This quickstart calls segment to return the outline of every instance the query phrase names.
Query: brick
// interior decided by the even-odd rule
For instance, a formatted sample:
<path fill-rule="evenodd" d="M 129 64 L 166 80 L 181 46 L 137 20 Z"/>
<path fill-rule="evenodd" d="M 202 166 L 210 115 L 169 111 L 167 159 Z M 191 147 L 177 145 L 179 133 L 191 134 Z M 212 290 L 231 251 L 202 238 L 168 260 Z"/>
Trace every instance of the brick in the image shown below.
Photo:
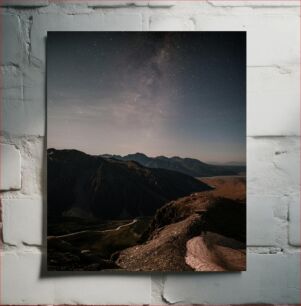
<path fill-rule="evenodd" d="M 187 31 L 194 30 L 194 24 L 192 20 L 184 16 L 180 17 L 169 16 L 163 15 L 154 15 L 150 17 L 149 26 L 150 30 L 153 31 Z"/>
<path fill-rule="evenodd" d="M 135 13 L 115 13 L 97 14 L 97 13 L 82 15 L 72 15 L 56 14 L 52 14 L 34 15 L 31 33 L 32 43 L 32 59 L 36 64 L 45 69 L 45 44 L 47 31 L 137 31 L 142 30 L 142 15 Z"/>
<path fill-rule="evenodd" d="M 169 8 L 175 5 L 176 3 L 176 1 L 172 1 L 156 0 L 149 0 L 149 6 L 152 7 L 162 7 Z"/>
<path fill-rule="evenodd" d="M 20 19 L 16 15 L 12 14 L 1 14 L 1 17 L 0 17 L 3 29 L 2 48 L 2 57 L 1 64 L 4 65 L 14 64 L 17 65 L 21 63 L 23 58 L 24 44 L 22 39 Z"/>
<path fill-rule="evenodd" d="M 0 69 L 1 75 L 1 79 L 2 83 L 1 86 L 1 91 L 2 99 L 8 101 L 15 102 L 13 101 L 18 101 L 18 103 L 23 100 L 22 85 L 22 73 L 20 69 L 15 66 L 3 66 Z"/>
<path fill-rule="evenodd" d="M 24 71 L 24 104 L 26 107 L 24 116 L 22 121 L 24 126 L 22 128 L 25 135 L 32 135 L 43 136 L 45 135 L 46 101 L 46 77 L 43 69 L 33 66 L 29 66 Z M 20 134 L 20 131 L 17 132 Z"/>
<path fill-rule="evenodd" d="M 3 115 L 2 124 L 2 130 L 11 135 L 15 135 L 19 136 L 26 135 L 44 135 L 45 119 L 45 80 L 46 78 L 42 70 L 32 66 L 31 67 L 25 66 L 22 69 L 14 65 L 10 65 L 1 67 L 2 91 L 2 111 Z"/>
<path fill-rule="evenodd" d="M 114 13 L 104 14 L 103 21 L 104 25 L 102 31 L 138 31 L 142 30 L 142 16 L 139 14 L 134 14 L 127 13 L 129 14 L 123 13 L 125 14 L 119 13 L 121 14 Z"/>
<path fill-rule="evenodd" d="M 40 197 L 43 192 L 43 180 L 45 180 L 45 174 L 44 176 L 45 166 L 45 162 L 46 158 L 44 155 L 46 150 L 43 138 L 32 137 L 24 140 L 21 145 L 22 145 L 22 149 L 21 153 L 22 157 L 22 194 L 27 196 L 36 197 Z"/>
<path fill-rule="evenodd" d="M 91 304 L 110 304 L 148 304 L 150 301 L 150 277 L 147 275 L 140 275 L 130 276 L 126 274 L 110 274 L 112 275 L 97 273 L 74 273 L 70 274 L 62 273 L 54 273 L 40 272 L 43 265 L 41 252 L 35 252 L 8 252 L 2 253 L 1 267 L 2 277 L 2 298 L 1 303 L 7 304 Z"/>
<path fill-rule="evenodd" d="M 152 274 L 151 277 L 151 302 L 153 305 L 157 305 L 164 304 L 164 302 L 161 294 L 163 289 L 164 283 L 164 279 L 163 274 Z"/>
<path fill-rule="evenodd" d="M 263 7 L 261 8 L 268 7 L 297 7 L 299 6 L 299 2 L 298 0 L 294 1 L 270 1 L 268 0 L 264 1 L 240 0 L 220 1 L 212 0 L 208 0 L 208 3 L 216 7 L 259 7 L 257 8 Z"/>
<path fill-rule="evenodd" d="M 112 8 L 125 7 L 131 6 L 142 7 L 148 6 L 150 7 L 154 7 L 169 8 L 175 5 L 175 1 L 149 0 L 128 1 L 124 1 L 114 0 L 110 1 L 94 0 L 89 0 L 84 3 L 87 3 L 88 7 Z"/>
<path fill-rule="evenodd" d="M 165 281 L 163 297 L 168 303 L 179 303 L 183 304 L 187 303 L 224 304 L 229 303 L 233 304 L 248 303 L 298 303 L 300 299 L 299 289 L 300 253 L 283 255 L 281 254 L 270 255 L 266 254 L 261 255 L 257 254 L 248 254 L 248 263 L 246 272 L 238 273 L 204 273 L 184 275 L 180 277 L 177 275 L 167 275 Z"/>
<path fill-rule="evenodd" d="M 300 194 L 297 194 L 290 196 L 289 209 L 289 243 L 294 246 L 301 246 L 301 239 L 300 235 L 301 231 L 300 226 L 300 215 L 301 217 L 300 210 Z"/>
<path fill-rule="evenodd" d="M 283 196 L 287 194 L 294 194 L 299 192 L 300 180 L 300 175 L 299 171 L 300 167 L 300 158 L 299 154 L 300 146 L 300 142 L 299 137 L 247 137 L 247 177 L 248 195 L 258 195 Z"/>
<path fill-rule="evenodd" d="M 40 277 L 41 260 L 42 258 L 41 253 L 27 253 L 3 252 L 1 255 L 1 271 L 3 279 L 2 288 L 2 304 L 23 304 L 30 303 L 35 304 L 42 303 L 40 304 L 54 303 L 55 297 L 55 283 L 50 279 L 46 279 L 42 280 Z"/>
<path fill-rule="evenodd" d="M 133 1 L 120 1 L 118 0 L 114 1 L 115 0 L 110 1 L 92 0 L 94 1 L 87 1 L 88 8 L 89 7 L 112 8 L 125 7 L 133 5 L 135 5 L 135 2 Z"/>
<path fill-rule="evenodd" d="M 218 14 L 197 14 L 193 17 L 196 24 L 196 30 L 201 31 L 220 31 L 222 26 L 222 31 L 247 31 L 247 58 L 248 66 L 274 66 L 299 65 L 299 23 L 298 8 L 294 12 L 289 14 L 283 13 L 276 14 L 273 10 L 269 13 L 246 9 L 234 10 L 222 12 Z"/>
<path fill-rule="evenodd" d="M 0 2 L 0 6 L 11 7 L 39 7 L 46 6 L 50 3 L 49 2 L 48 0 L 3 0 Z"/>
<path fill-rule="evenodd" d="M 23 243 L 31 245 L 42 245 L 42 236 L 43 206 L 42 199 L 2 199 L 3 219 L 3 241 L 8 244 L 17 246 L 21 247 Z"/>
<path fill-rule="evenodd" d="M 4 144 L 0 144 L 1 160 L 1 186 L 0 190 L 16 190 L 21 188 L 21 158 L 20 151 L 16 149 L 13 145 Z"/>
<path fill-rule="evenodd" d="M 294 66 L 283 69 L 276 66 L 274 67 L 252 67 L 248 68 L 248 73 L 247 77 L 248 83 L 247 102 L 248 126 L 248 135 L 258 136 L 256 135 L 300 135 L 300 93 L 299 66 Z M 289 118 L 289 120 L 284 120 L 284 118 Z"/>
<path fill-rule="evenodd" d="M 93 8 L 87 6 L 86 2 L 88 3 L 88 1 L 82 1 L 83 0 L 74 1 L 49 0 L 49 5 L 47 6 L 39 7 L 38 10 L 34 10 L 39 13 L 38 14 L 38 15 L 49 14 L 58 14 L 59 10 L 59 14 L 74 15 L 89 14 L 93 12 Z M 31 23 L 31 20 L 28 21 Z"/>
<path fill-rule="evenodd" d="M 31 66 L 23 69 L 22 71 L 14 67 L 6 67 L 3 69 L 4 73 L 4 87 L 3 92 L 4 92 L 2 109 L 3 115 L 3 130 L 10 135 L 15 135 L 19 136 L 28 135 L 38 135 L 36 136 L 44 135 L 45 129 L 45 76 L 42 69 Z"/>
<path fill-rule="evenodd" d="M 21 70 L 14 66 L 6 66 L 1 68 L 1 79 L 3 80 L 2 85 L 2 111 L 3 113 L 2 130 L 8 133 L 14 133 L 18 128 L 19 124 L 20 124 L 18 120 L 13 120 L 20 114 L 22 114 L 23 106 L 23 93 L 22 86 L 23 88 L 22 74 Z"/>
<path fill-rule="evenodd" d="M 273 208 L 279 200 L 277 197 L 266 196 L 262 196 L 250 195 L 247 200 L 247 246 L 275 246 L 275 237 L 276 221 L 274 217 Z"/>
<path fill-rule="evenodd" d="M 88 6 L 88 7 L 111 8 L 125 7 L 132 6 L 147 6 L 149 5 L 149 1 L 142 1 L 144 0 L 138 1 L 121 1 L 117 0 L 109 1 L 95 0 L 91 0 L 93 1 L 86 1 Z"/>

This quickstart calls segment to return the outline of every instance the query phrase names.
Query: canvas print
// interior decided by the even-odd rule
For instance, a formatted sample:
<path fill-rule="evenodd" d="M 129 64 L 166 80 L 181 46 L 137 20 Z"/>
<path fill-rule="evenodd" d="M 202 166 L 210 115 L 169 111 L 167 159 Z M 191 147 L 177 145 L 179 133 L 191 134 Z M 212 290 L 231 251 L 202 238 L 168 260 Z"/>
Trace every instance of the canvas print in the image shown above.
<path fill-rule="evenodd" d="M 246 271 L 246 32 L 49 32 L 47 39 L 47 265 L 49 271 L 63 271 L 202 272 Z"/>

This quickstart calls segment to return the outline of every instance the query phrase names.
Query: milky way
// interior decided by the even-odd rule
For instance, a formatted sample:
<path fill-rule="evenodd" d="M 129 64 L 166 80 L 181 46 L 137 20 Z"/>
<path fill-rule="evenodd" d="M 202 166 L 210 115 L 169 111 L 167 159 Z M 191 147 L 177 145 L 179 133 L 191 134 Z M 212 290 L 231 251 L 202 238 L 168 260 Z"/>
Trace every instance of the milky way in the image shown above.
<path fill-rule="evenodd" d="M 211 162 L 245 162 L 246 140 L 246 49 L 244 32 L 88 32 L 48 32 L 47 47 L 47 57 L 48 147 L 78 149 L 91 154 L 125 154 L 139 152 L 152 156 L 158 155 L 192 157 Z"/>

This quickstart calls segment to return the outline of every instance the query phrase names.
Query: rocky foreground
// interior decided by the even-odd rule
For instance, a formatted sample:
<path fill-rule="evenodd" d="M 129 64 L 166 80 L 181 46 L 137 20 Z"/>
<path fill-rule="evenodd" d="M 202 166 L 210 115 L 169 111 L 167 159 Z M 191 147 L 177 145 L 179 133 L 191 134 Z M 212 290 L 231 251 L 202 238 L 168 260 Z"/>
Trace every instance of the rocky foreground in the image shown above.
<path fill-rule="evenodd" d="M 244 201 L 234 200 L 221 197 L 216 197 L 208 193 L 196 193 L 190 196 L 182 198 L 176 201 L 173 201 L 158 210 L 144 238 L 145 242 L 127 249 L 115 254 L 116 264 L 123 269 L 131 271 L 171 271 L 175 272 L 186 271 L 242 271 L 246 269 L 245 224 L 245 219 L 246 207 Z"/>
<path fill-rule="evenodd" d="M 140 217 L 132 219 L 116 221 L 87 221 L 84 225 L 80 220 L 64 222 L 64 229 L 57 225 L 50 229 L 53 235 L 48 237 L 48 270 L 61 270 L 136 271 L 144 272 L 157 271 L 161 272 L 202 271 L 242 271 L 246 269 L 246 214 L 245 177 L 220 177 L 218 178 L 204 179 L 207 185 L 215 189 L 199 192 L 171 201 L 157 210 L 153 217 Z"/>

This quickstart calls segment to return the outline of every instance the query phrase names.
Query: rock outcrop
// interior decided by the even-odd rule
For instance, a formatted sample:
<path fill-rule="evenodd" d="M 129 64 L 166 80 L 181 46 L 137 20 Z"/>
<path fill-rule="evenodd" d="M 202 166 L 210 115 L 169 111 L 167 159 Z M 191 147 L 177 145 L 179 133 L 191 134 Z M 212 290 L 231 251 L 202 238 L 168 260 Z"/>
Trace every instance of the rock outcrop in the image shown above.
<path fill-rule="evenodd" d="M 171 202 L 160 208 L 155 215 L 148 229 L 144 235 L 141 244 L 124 250 L 119 253 L 116 262 L 121 268 L 132 271 L 169 271 L 173 272 L 180 271 L 233 271 L 244 270 L 246 266 L 246 253 L 245 236 L 246 232 L 245 225 L 246 207 L 244 202 L 232 200 L 227 198 L 216 197 L 209 193 L 196 193 L 189 196 Z"/>

